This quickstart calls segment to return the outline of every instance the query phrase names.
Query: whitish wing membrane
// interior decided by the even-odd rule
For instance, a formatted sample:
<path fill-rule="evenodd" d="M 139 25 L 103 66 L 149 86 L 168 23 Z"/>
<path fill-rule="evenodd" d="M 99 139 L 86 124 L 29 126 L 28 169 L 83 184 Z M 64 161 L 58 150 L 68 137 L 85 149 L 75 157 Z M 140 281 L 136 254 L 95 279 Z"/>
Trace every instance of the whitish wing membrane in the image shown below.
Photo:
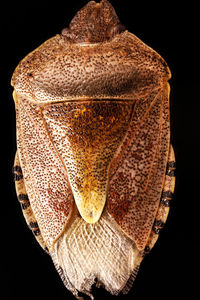
<path fill-rule="evenodd" d="M 86 223 L 79 215 L 74 221 L 72 225 L 59 239 L 55 245 L 55 251 L 52 255 L 53 260 L 56 267 L 61 276 L 66 287 L 70 290 L 77 296 L 79 291 L 89 294 L 91 291 L 91 287 L 97 277 L 98 282 L 96 283 L 102 285 L 112 294 L 118 294 L 125 286 L 134 269 L 136 269 L 141 260 L 141 254 L 137 249 L 134 243 L 123 234 L 118 228 L 116 224 L 108 213 L 104 213 L 98 222 L 94 224 Z"/>

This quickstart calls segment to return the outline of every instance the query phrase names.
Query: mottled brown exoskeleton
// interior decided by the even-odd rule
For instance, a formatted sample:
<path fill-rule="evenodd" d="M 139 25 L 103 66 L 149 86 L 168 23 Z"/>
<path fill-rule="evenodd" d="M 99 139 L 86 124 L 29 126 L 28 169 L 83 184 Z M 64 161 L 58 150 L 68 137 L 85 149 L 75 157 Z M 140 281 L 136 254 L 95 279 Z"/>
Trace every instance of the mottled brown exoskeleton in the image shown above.
<path fill-rule="evenodd" d="M 175 162 L 173 150 L 170 143 L 169 100 L 169 87 L 170 71 L 165 61 L 153 50 L 122 26 L 112 6 L 107 0 L 97 3 L 92 1 L 79 11 L 70 23 L 69 27 L 43 44 L 24 58 L 17 67 L 12 78 L 17 120 L 17 150 L 14 168 L 17 195 L 22 207 L 25 218 L 40 244 L 50 255 L 66 287 L 77 297 L 79 291 L 91 295 L 91 286 L 96 281 L 112 294 L 117 294 L 121 291 L 127 293 L 131 286 L 143 257 L 154 245 L 167 217 L 174 187 L 174 176 Z"/>

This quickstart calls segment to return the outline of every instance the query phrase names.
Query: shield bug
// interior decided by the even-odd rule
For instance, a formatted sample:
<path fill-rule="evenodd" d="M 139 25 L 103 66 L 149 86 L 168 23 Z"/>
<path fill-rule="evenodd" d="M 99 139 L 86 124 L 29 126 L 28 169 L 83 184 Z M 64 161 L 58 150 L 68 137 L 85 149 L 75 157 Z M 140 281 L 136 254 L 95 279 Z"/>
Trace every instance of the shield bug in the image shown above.
<path fill-rule="evenodd" d="M 127 293 L 133 282 L 144 255 L 149 252 L 155 243 L 167 217 L 174 187 L 174 176 L 175 162 L 173 149 L 170 144 L 169 89 L 170 70 L 161 56 L 122 26 L 111 4 L 107 0 L 103 0 L 99 3 L 91 1 L 76 14 L 69 26 L 59 34 L 48 40 L 22 60 L 12 76 L 13 93 L 16 109 L 17 133 L 17 151 L 13 170 L 15 175 L 17 195 L 27 222 L 41 246 L 49 253 L 66 287 L 78 298 L 78 291 L 91 295 L 91 288 L 95 280 L 112 294 L 117 294 L 121 291 Z"/>

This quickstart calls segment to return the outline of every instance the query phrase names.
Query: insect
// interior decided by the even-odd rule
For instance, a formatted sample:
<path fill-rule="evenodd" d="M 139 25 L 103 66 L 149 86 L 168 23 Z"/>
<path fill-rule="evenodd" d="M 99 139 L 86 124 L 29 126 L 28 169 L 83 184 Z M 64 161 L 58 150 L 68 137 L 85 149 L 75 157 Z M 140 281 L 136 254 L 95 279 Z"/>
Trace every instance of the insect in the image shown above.
<path fill-rule="evenodd" d="M 13 94 L 16 110 L 17 136 L 17 151 L 13 168 L 15 179 L 17 196 L 27 223 L 41 246 L 51 257 L 66 287 L 78 298 L 80 291 L 93 297 L 91 291 L 92 285 L 96 282 L 115 296 L 120 292 L 127 293 L 131 287 L 143 258 L 153 247 L 166 220 L 174 188 L 175 180 L 174 176 L 175 164 L 174 152 L 170 142 L 169 97 L 170 88 L 168 82 L 171 76 L 169 68 L 163 58 L 134 35 L 128 32 L 120 22 L 112 5 L 107 0 L 103 0 L 99 3 L 91 1 L 76 14 L 68 27 L 29 54 L 19 63 L 12 77 Z"/>

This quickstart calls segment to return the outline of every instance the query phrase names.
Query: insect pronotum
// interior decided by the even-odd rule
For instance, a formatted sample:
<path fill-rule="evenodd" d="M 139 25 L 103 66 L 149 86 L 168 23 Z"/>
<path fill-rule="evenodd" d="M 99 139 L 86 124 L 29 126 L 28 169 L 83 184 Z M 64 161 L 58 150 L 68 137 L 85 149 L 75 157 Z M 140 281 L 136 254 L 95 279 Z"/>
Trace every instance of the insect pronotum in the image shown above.
<path fill-rule="evenodd" d="M 22 60 L 17 67 L 12 77 L 13 93 L 16 109 L 17 131 L 17 151 L 13 170 L 15 175 L 17 195 L 27 222 L 41 246 L 49 253 L 66 287 L 77 297 L 79 291 L 92 296 L 91 288 L 95 280 L 112 294 L 127 293 L 132 285 L 140 264 L 145 254 L 149 252 L 154 245 L 167 217 L 174 187 L 174 178 L 175 160 L 172 146 L 170 144 L 169 102 L 169 87 L 170 71 L 165 61 L 153 50 L 122 26 L 111 4 L 107 0 L 103 0 L 99 3 L 91 1 L 76 14 L 67 29 L 48 40 Z"/>

